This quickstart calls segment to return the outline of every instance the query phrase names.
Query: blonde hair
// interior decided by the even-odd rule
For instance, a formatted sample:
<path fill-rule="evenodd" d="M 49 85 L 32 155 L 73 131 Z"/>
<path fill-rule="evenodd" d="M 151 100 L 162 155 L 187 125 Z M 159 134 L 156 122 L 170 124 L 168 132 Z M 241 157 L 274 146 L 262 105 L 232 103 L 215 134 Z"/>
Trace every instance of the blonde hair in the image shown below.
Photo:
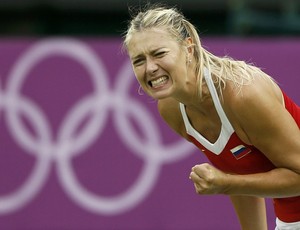
<path fill-rule="evenodd" d="M 198 32 L 194 25 L 189 22 L 184 16 L 184 15 L 175 8 L 170 8 L 152 5 L 141 11 L 135 16 L 134 16 L 130 22 L 124 38 L 124 47 L 127 48 L 131 38 L 136 33 L 148 29 L 156 27 L 161 27 L 166 28 L 175 39 L 183 46 L 185 39 L 189 37 L 192 38 L 194 49 L 194 56 L 196 63 L 195 73 L 197 77 L 198 91 L 201 97 L 202 90 L 200 90 L 205 82 L 203 76 L 203 69 L 207 68 L 212 75 L 214 83 L 219 90 L 226 85 L 226 81 L 231 80 L 240 91 L 242 85 L 248 84 L 252 81 L 253 77 L 257 75 L 271 78 L 254 65 L 253 65 L 244 61 L 238 61 L 226 56 L 222 57 L 218 57 L 208 51 L 202 47 Z"/>

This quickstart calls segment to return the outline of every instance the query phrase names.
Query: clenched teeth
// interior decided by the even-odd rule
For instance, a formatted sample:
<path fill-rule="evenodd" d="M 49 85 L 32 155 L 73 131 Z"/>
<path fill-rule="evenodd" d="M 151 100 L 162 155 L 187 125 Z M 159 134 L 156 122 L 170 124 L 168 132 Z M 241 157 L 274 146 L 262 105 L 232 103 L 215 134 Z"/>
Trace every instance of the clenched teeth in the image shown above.
<path fill-rule="evenodd" d="M 162 77 L 161 77 L 157 79 L 153 80 L 149 82 L 152 87 L 155 88 L 156 88 L 162 85 L 167 81 L 168 77 L 164 76 Z"/>

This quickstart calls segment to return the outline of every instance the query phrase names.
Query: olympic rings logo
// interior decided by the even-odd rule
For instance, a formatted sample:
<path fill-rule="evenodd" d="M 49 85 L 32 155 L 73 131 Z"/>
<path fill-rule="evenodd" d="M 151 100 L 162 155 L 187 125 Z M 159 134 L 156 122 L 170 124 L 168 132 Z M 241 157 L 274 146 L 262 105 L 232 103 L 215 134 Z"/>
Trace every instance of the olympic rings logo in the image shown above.
<path fill-rule="evenodd" d="M 60 184 L 68 196 L 78 205 L 88 211 L 104 215 L 113 215 L 124 212 L 140 203 L 150 192 L 159 176 L 161 165 L 177 161 L 191 153 L 193 149 L 192 145 L 186 144 L 183 140 L 165 146 L 162 142 L 162 137 L 156 122 L 145 106 L 129 95 L 130 86 L 134 80 L 130 62 L 126 61 L 121 67 L 117 75 L 117 82 L 113 89 L 109 86 L 108 75 L 102 61 L 90 47 L 83 42 L 73 39 L 48 39 L 36 43 L 28 50 L 22 54 L 9 74 L 6 89 L 0 89 L 0 110 L 5 111 L 4 119 L 14 140 L 26 153 L 34 155 L 37 160 L 31 173 L 23 184 L 18 187 L 17 191 L 7 195 L 0 196 L 0 214 L 4 214 L 14 212 L 30 202 L 46 183 L 51 167 L 52 162 L 57 164 L 57 172 Z M 108 111 L 113 111 L 113 121 L 117 130 L 119 137 L 132 153 L 143 159 L 145 163 L 136 181 L 122 193 L 113 197 L 105 197 L 91 192 L 84 188 L 76 176 L 71 163 L 72 159 L 85 151 L 95 140 L 101 136 L 108 116 Z M 46 115 L 36 103 L 20 93 L 27 74 L 38 62 L 53 55 L 61 55 L 74 60 L 85 67 L 93 84 L 95 90 L 92 94 L 82 97 L 70 110 L 64 118 L 54 140 L 52 138 L 51 127 Z M 129 121 L 129 116 L 135 120 L 146 137 L 146 141 L 142 141 Z M 25 116 L 31 124 L 36 134 L 35 137 L 30 133 L 21 119 L 21 115 Z M 76 129 L 87 114 L 91 117 L 80 133 L 75 134 Z"/>

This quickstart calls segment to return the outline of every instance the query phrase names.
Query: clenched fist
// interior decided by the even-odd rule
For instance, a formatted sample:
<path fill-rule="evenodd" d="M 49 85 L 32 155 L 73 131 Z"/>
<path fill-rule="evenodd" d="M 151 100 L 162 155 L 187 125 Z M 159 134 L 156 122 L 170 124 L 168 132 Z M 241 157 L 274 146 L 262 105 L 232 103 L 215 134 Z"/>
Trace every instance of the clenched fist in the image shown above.
<path fill-rule="evenodd" d="M 190 174 L 189 178 L 193 181 L 195 188 L 196 192 L 199 194 L 224 194 L 226 191 L 227 185 L 226 183 L 228 175 L 217 169 L 211 165 L 207 163 L 203 163 L 205 164 L 200 164 L 193 167 Z"/>

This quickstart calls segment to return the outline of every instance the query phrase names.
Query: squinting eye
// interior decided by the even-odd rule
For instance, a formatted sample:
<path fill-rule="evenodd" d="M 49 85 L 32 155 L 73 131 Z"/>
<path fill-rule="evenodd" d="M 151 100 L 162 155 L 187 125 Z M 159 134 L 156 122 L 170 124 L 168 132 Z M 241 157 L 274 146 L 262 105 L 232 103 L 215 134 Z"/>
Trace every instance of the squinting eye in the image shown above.
<path fill-rule="evenodd" d="M 133 64 L 134 66 L 138 66 L 142 64 L 142 60 L 140 59 L 138 59 L 134 61 Z"/>
<path fill-rule="evenodd" d="M 160 52 L 156 53 L 156 56 L 158 57 L 162 56 L 167 52 Z"/>

